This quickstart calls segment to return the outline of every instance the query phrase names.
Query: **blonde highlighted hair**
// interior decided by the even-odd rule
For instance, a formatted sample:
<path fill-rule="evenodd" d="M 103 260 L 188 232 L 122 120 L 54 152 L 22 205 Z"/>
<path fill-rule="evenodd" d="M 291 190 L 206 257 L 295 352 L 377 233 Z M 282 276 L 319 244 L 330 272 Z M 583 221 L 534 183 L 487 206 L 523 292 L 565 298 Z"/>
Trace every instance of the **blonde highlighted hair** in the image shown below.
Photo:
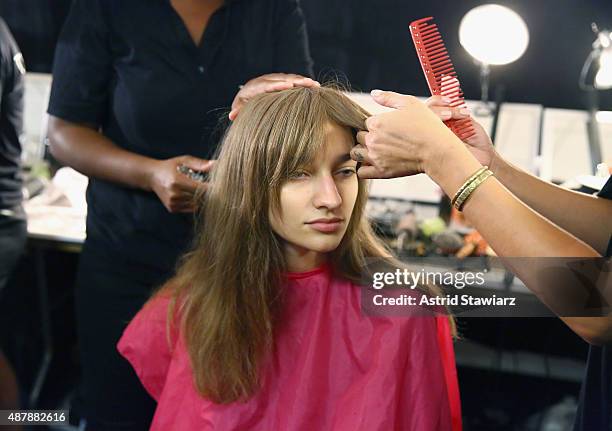
<path fill-rule="evenodd" d="M 327 121 L 355 132 L 365 129 L 365 121 L 369 114 L 337 89 L 328 87 L 315 88 L 299 88 L 259 95 L 247 103 L 226 133 L 217 152 L 217 159 L 207 191 L 198 198 L 201 205 L 197 218 L 196 236 L 193 248 L 181 261 L 175 279 L 169 284 L 172 296 L 168 322 L 173 322 L 173 316 L 180 316 L 180 332 L 184 338 L 191 361 L 196 387 L 201 395 L 217 403 L 227 403 L 251 397 L 259 387 L 259 368 L 265 355 L 270 352 L 283 301 L 281 293 L 282 274 L 286 269 L 281 239 L 273 232 L 268 216 L 269 208 L 279 208 L 280 188 L 294 171 L 312 161 L 325 142 L 324 125 Z M 392 259 L 391 255 L 374 234 L 365 216 L 367 185 L 365 180 L 359 179 L 356 202 L 346 233 L 337 249 L 329 254 L 329 260 L 336 275 L 355 281 L 360 280 L 368 258 Z"/>

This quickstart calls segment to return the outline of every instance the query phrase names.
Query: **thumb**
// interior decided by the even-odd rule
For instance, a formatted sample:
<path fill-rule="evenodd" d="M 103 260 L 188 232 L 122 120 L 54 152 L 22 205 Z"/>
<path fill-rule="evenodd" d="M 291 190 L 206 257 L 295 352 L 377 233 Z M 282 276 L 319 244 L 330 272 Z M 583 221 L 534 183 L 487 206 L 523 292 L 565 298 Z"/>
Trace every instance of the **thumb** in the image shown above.
<path fill-rule="evenodd" d="M 210 172 L 213 167 L 214 169 L 214 167 L 216 160 L 206 160 L 205 163 L 205 167 L 201 170 L 205 172 Z"/>
<path fill-rule="evenodd" d="M 390 91 L 384 91 L 376 89 L 372 90 L 370 94 L 377 103 L 383 106 L 391 108 L 400 109 L 406 106 L 411 103 L 416 99 L 412 96 L 402 94 Z"/>
<path fill-rule="evenodd" d="M 198 171 L 206 171 L 209 165 L 209 161 L 207 160 L 191 156 L 185 156 L 181 158 L 180 162 L 184 165 L 193 170 Z"/>

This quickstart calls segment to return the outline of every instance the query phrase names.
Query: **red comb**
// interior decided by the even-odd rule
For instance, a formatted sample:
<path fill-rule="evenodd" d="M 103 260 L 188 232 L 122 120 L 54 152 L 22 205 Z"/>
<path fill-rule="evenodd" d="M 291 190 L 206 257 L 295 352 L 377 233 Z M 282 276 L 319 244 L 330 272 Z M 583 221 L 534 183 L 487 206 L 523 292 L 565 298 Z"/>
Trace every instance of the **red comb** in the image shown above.
<path fill-rule="evenodd" d="M 442 95 L 451 99 L 450 107 L 466 107 L 459 81 L 437 25 L 433 23 L 433 17 L 426 17 L 410 23 L 410 30 L 420 63 L 432 95 Z M 446 121 L 445 123 L 460 139 L 465 140 L 474 135 L 475 131 L 470 117 L 463 119 Z"/>

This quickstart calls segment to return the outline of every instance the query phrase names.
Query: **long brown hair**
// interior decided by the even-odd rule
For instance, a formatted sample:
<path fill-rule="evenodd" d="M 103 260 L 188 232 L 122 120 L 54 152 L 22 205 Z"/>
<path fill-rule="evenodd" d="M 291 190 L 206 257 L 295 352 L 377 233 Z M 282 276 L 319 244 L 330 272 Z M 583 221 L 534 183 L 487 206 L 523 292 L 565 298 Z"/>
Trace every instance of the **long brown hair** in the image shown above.
<path fill-rule="evenodd" d="M 201 208 L 197 216 L 196 237 L 192 251 L 182 259 L 172 286 L 173 300 L 169 309 L 169 323 L 174 313 L 181 314 L 180 326 L 191 361 L 196 387 L 201 395 L 217 403 L 226 403 L 247 398 L 258 389 L 259 366 L 273 344 L 275 327 L 282 304 L 280 289 L 282 272 L 286 269 L 282 243 L 271 227 L 268 216 L 269 208 L 279 208 L 280 188 L 293 171 L 311 162 L 324 143 L 324 123 L 330 122 L 354 131 L 363 130 L 368 113 L 337 89 L 323 87 L 319 88 L 297 88 L 258 96 L 249 101 L 224 136 L 207 192 L 200 198 Z M 330 253 L 329 260 L 336 275 L 358 281 L 368 258 L 391 258 L 391 254 L 375 236 L 364 214 L 367 197 L 367 182 L 359 179 L 357 199 L 346 233 L 337 249 Z"/>

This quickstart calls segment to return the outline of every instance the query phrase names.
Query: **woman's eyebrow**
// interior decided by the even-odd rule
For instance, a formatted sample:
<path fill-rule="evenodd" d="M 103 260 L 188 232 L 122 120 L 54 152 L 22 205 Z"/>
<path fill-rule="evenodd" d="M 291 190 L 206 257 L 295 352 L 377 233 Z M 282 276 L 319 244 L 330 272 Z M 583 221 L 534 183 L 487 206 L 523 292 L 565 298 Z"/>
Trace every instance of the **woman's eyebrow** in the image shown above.
<path fill-rule="evenodd" d="M 334 160 L 334 164 L 340 164 L 345 162 L 351 160 L 350 153 L 345 153 L 340 155 Z"/>

